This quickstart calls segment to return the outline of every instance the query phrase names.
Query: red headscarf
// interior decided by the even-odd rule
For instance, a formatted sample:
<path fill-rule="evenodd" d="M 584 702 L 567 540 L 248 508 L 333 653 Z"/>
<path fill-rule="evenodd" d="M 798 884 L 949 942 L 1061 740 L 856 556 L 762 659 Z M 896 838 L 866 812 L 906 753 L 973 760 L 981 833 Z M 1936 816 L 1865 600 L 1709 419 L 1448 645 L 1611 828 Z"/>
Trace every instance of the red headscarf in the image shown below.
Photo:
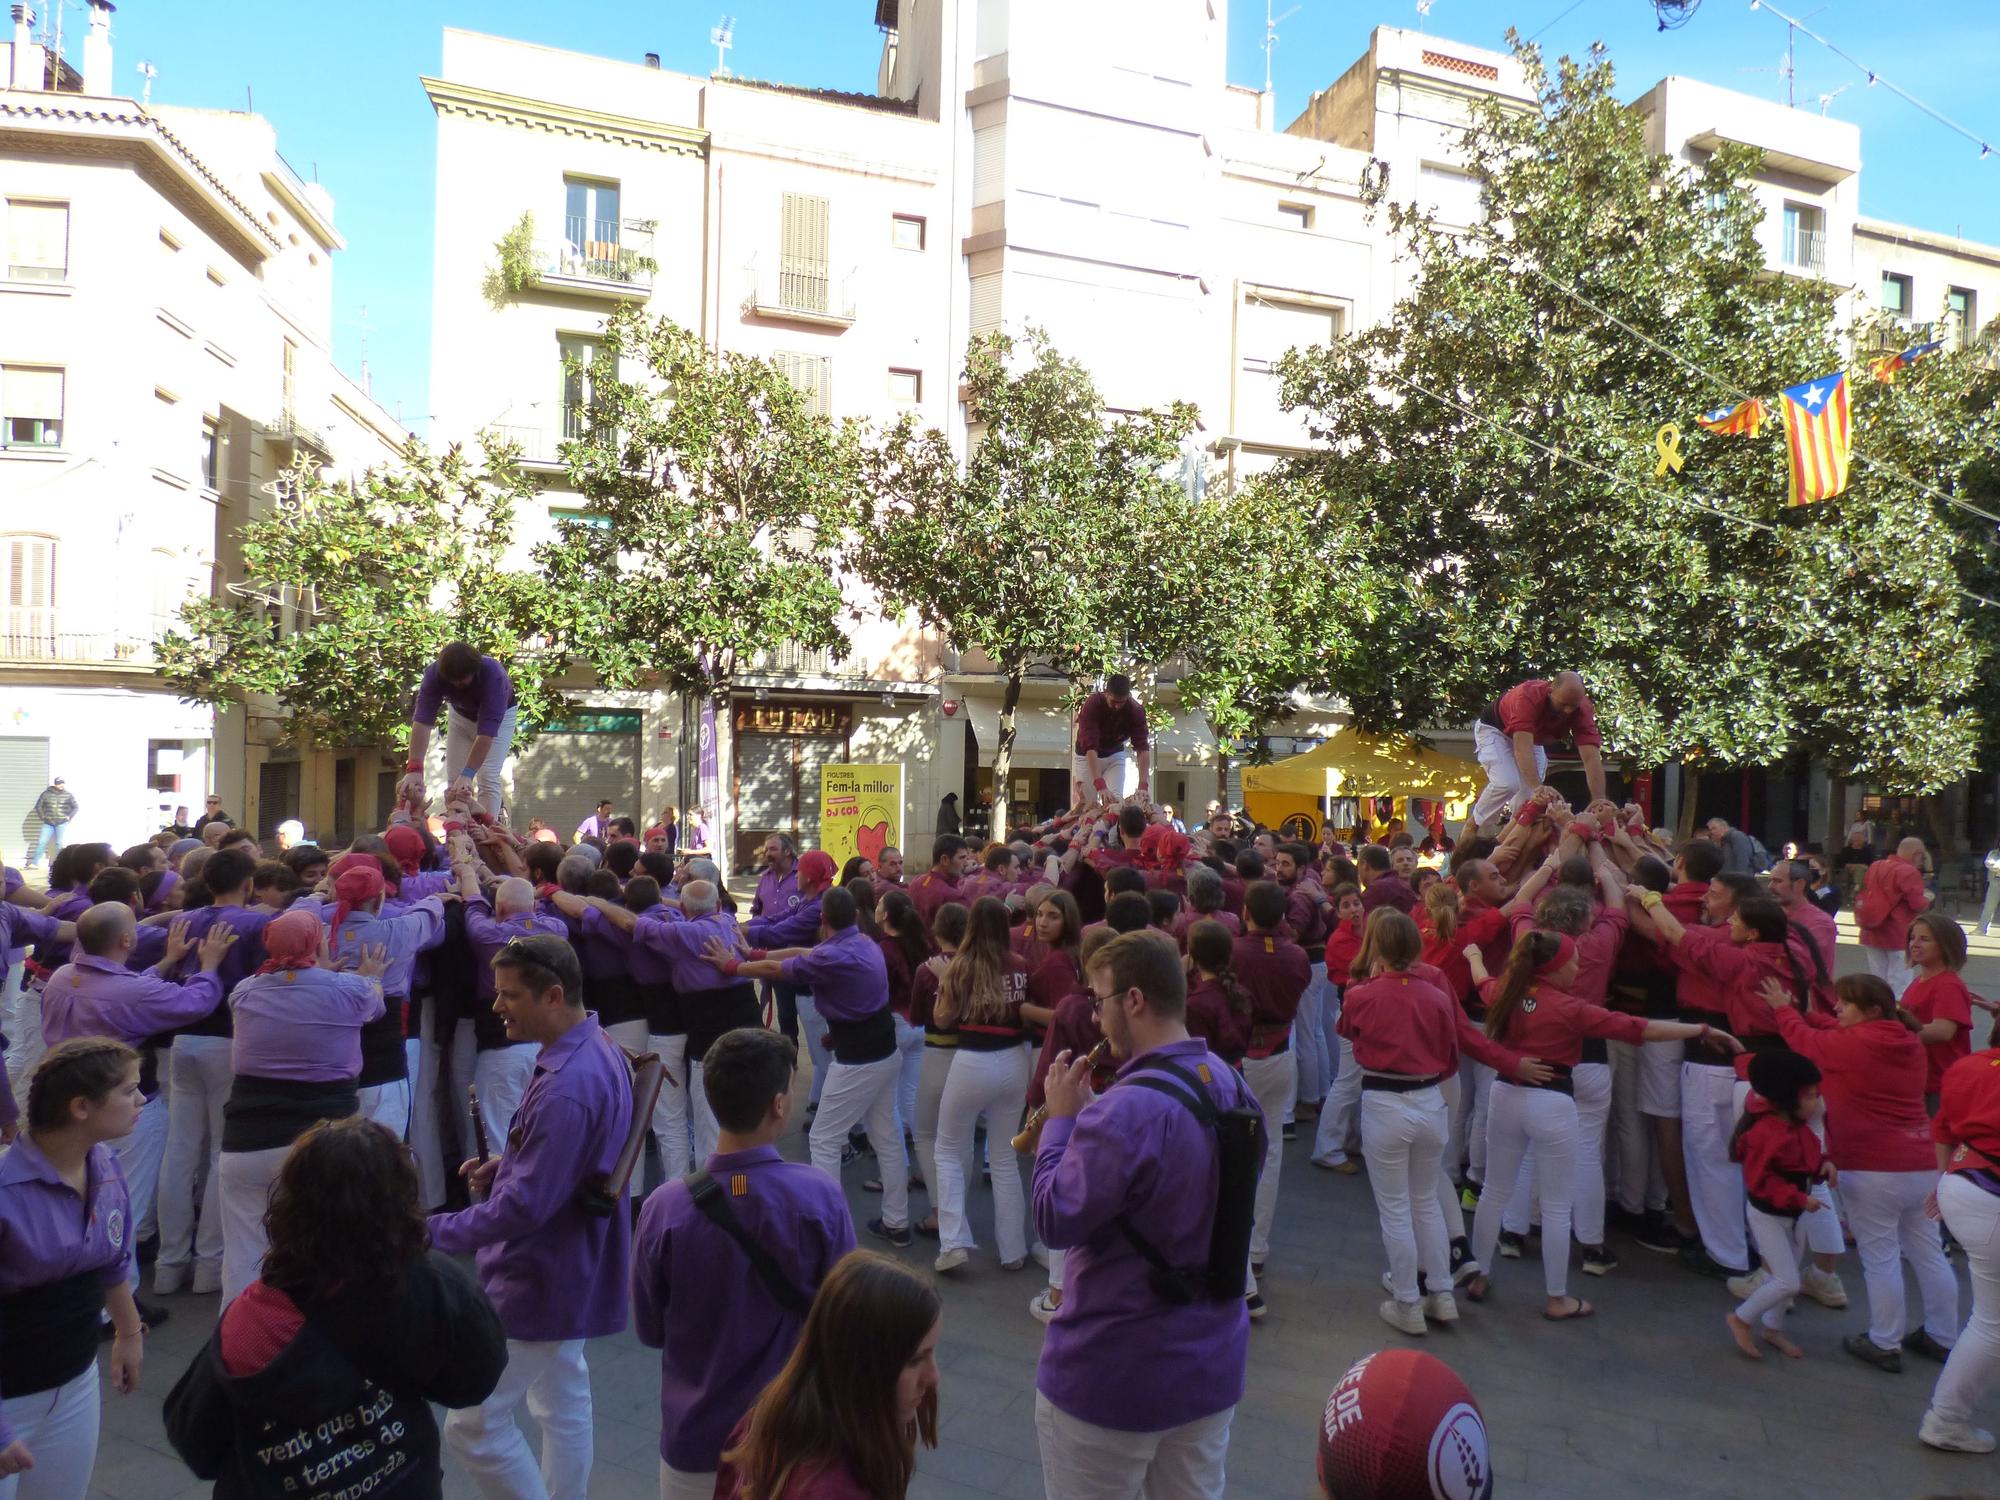
<path fill-rule="evenodd" d="M 343 855 L 343 863 L 352 862 L 335 876 L 334 887 L 336 904 L 329 930 L 329 940 L 337 941 L 341 927 L 353 908 L 376 900 L 384 895 L 387 887 L 379 861 L 372 855 Z"/>
<path fill-rule="evenodd" d="M 293 909 L 275 918 L 263 928 L 262 941 L 267 957 L 256 972 L 261 973 L 317 967 L 324 930 L 316 913 L 309 909 Z"/>
<path fill-rule="evenodd" d="M 797 872 L 802 881 L 810 883 L 821 889 L 831 884 L 837 868 L 831 856 L 820 850 L 811 850 L 799 857 Z"/>
<path fill-rule="evenodd" d="M 395 858 L 405 876 L 413 876 L 418 873 L 420 864 L 427 851 L 427 845 L 418 830 L 407 824 L 397 824 L 386 828 L 383 838 L 391 856 Z"/>
<path fill-rule="evenodd" d="M 1189 838 L 1166 824 L 1155 824 L 1148 827 L 1141 837 L 1139 856 L 1141 863 L 1160 871 L 1178 871 L 1184 863 L 1191 846 Z"/>
<path fill-rule="evenodd" d="M 1574 939 L 1565 933 L 1559 936 L 1557 951 L 1552 958 L 1536 967 L 1535 973 L 1537 977 L 1557 972 L 1577 956 L 1577 945 Z"/>

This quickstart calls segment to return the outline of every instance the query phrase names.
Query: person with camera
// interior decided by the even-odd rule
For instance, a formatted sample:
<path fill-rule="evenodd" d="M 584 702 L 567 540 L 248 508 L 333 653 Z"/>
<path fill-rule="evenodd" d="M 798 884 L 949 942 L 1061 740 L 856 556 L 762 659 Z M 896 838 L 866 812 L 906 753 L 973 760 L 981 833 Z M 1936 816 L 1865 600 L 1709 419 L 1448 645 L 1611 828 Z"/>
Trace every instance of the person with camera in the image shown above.
<path fill-rule="evenodd" d="M 1069 1500 L 1121 1497 L 1221 1497 L 1231 1418 L 1245 1388 L 1249 1320 L 1244 1298 L 1251 1217 L 1267 1129 L 1253 1093 L 1237 1073 L 1186 1030 L 1186 971 L 1172 938 L 1143 929 L 1117 937 L 1093 955 L 1086 974 L 1106 1041 L 1119 1066 L 1116 1082 L 1100 1097 L 1090 1089 L 1091 1059 L 1058 1052 L 1045 1080 L 1047 1118 L 1034 1165 L 1032 1211 L 1041 1241 L 1066 1253 L 1064 1301 L 1051 1319 L 1037 1372 L 1036 1420 L 1045 1488 Z"/>
<path fill-rule="evenodd" d="M 464 1210 L 429 1217 L 431 1245 L 445 1254 L 477 1253 L 480 1282 L 507 1332 L 507 1364 L 498 1388 L 480 1405 L 450 1413 L 445 1440 L 487 1500 L 586 1500 L 593 1450 L 593 1413 L 584 1339 L 620 1334 L 627 1324 L 631 1221 L 623 1206 L 623 1184 L 606 1184 L 628 1139 L 633 1106 L 631 1070 L 622 1053 L 582 1004 L 580 962 L 566 940 L 539 934 L 511 939 L 494 957 L 495 1003 L 509 1042 L 534 1041 L 542 1048 L 500 1155 L 461 1166 L 474 1202 Z M 516 1420 L 526 1400 L 541 1426 L 543 1452 L 538 1462 Z"/>

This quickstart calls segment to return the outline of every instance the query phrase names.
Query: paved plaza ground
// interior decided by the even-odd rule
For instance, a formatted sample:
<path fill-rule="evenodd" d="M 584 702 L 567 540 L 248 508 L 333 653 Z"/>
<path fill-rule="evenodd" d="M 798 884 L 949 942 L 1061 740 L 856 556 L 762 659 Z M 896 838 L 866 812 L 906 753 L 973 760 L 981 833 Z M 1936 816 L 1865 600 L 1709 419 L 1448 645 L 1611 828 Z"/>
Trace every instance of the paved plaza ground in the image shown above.
<path fill-rule="evenodd" d="M 1571 1286 L 1596 1303 L 1599 1315 L 1585 1324 L 1551 1325 L 1540 1319 L 1540 1267 L 1533 1258 L 1500 1264 L 1493 1300 L 1422 1343 L 1466 1379 L 1482 1405 L 1492 1438 L 1499 1495 L 1561 1500 L 1730 1495 L 1765 1500 L 1909 1500 L 1934 1494 L 2000 1494 L 2000 1459 L 1936 1454 L 1914 1438 L 1937 1368 L 1913 1357 L 1901 1376 L 1884 1376 L 1840 1352 L 1839 1337 L 1865 1328 L 1860 1269 L 1851 1253 L 1841 1267 L 1854 1305 L 1838 1314 L 1801 1299 L 1789 1326 L 1808 1358 L 1751 1365 L 1736 1353 L 1722 1325 L 1727 1293 L 1660 1257 L 1614 1239 L 1624 1264 L 1603 1280 L 1573 1273 Z M 1228 1494 L 1246 1500 L 1298 1500 L 1318 1494 L 1312 1472 L 1317 1418 L 1330 1385 L 1356 1357 L 1402 1339 L 1376 1319 L 1383 1257 L 1367 1180 L 1312 1169 L 1303 1139 L 1288 1148 L 1266 1290 L 1271 1314 L 1252 1331 L 1248 1391 L 1232 1426 Z M 984 1249 L 945 1289 L 941 1446 L 921 1455 L 914 1495 L 930 1500 L 1043 1495 L 1033 1424 L 1033 1375 L 1043 1331 L 1026 1312 L 1039 1272 L 1002 1273 L 990 1249 L 991 1197 L 978 1193 L 972 1208 Z M 105 1500 L 188 1500 L 207 1493 L 172 1456 L 161 1426 L 160 1403 L 213 1324 L 215 1297 L 168 1298 L 174 1319 L 150 1339 L 142 1392 L 124 1400 L 107 1391 L 104 1436 L 92 1494 Z M 610 1500 L 657 1496 L 658 1358 L 628 1334 L 590 1344 L 598 1442 L 590 1495 Z M 2000 994 L 2000 943 L 1977 940 L 1967 980 L 1980 994 Z M 860 1185 L 872 1162 L 849 1166 L 846 1181 L 857 1223 L 879 1211 Z M 447 1459 L 447 1496 L 476 1493 Z M 902 1257 L 927 1268 L 935 1242 L 922 1240 Z M 1841 971 L 1859 966 L 1845 923 Z M 2000 1391 L 1994 1392 L 1983 1422 L 2000 1426 Z M 804 1158 L 804 1138 L 786 1140 L 786 1155 Z"/>

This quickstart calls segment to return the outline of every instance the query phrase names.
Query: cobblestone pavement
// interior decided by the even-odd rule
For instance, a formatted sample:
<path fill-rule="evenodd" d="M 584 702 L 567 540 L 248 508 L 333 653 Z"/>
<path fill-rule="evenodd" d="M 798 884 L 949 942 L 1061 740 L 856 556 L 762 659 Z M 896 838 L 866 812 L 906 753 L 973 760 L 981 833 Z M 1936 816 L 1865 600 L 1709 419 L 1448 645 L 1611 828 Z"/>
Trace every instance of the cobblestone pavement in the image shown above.
<path fill-rule="evenodd" d="M 1549 1325 L 1539 1318 L 1539 1275 L 1533 1259 L 1502 1264 L 1493 1300 L 1423 1342 L 1472 1386 L 1490 1426 L 1500 1495 L 1575 1500 L 1693 1496 L 1862 1500 L 2000 1490 L 2000 1460 L 1934 1453 L 1914 1438 L 1937 1367 L 1912 1358 L 1901 1376 L 1885 1376 L 1842 1354 L 1838 1339 L 1866 1326 L 1859 1267 L 1850 1253 L 1842 1268 L 1854 1305 L 1834 1313 L 1802 1299 L 1789 1324 L 1807 1359 L 1749 1364 L 1736 1354 L 1722 1325 L 1727 1293 L 1643 1249 L 1614 1240 L 1624 1264 L 1603 1280 L 1573 1274 L 1572 1287 L 1595 1301 L 1599 1316 L 1581 1325 Z M 1295 1500 L 1316 1495 L 1313 1461 L 1317 1416 L 1332 1382 L 1358 1356 L 1401 1339 L 1376 1319 L 1382 1253 L 1367 1182 L 1312 1169 L 1303 1140 L 1288 1147 L 1266 1290 L 1272 1312 L 1252 1333 L 1248 1391 L 1232 1425 L 1228 1488 L 1232 1500 Z M 991 1250 L 989 1195 L 977 1194 L 972 1210 L 985 1247 L 945 1291 L 941 1446 L 921 1455 L 914 1497 L 1040 1497 L 1043 1493 L 1033 1426 L 1033 1373 L 1043 1330 L 1026 1313 L 1038 1272 L 1002 1273 Z M 159 1404 L 212 1325 L 215 1297 L 168 1298 L 174 1319 L 151 1339 L 142 1392 L 122 1399 L 106 1390 L 104 1436 L 92 1494 L 105 1500 L 189 1500 L 204 1493 L 169 1451 Z M 598 1442 L 590 1494 L 603 1500 L 638 1500 L 658 1494 L 658 1358 L 628 1334 L 590 1344 Z M 2000 994 L 2000 943 L 1977 940 L 1967 981 L 1981 994 Z M 863 1160 L 846 1169 L 857 1223 L 875 1213 Z M 447 1459 L 446 1494 L 458 1500 L 475 1492 Z M 902 1256 L 927 1266 L 927 1240 Z M 1841 970 L 1860 966 L 1851 945 L 1842 947 Z M 804 1157 L 802 1136 L 783 1143 L 787 1156 Z M 1985 1419 L 2000 1417 L 1997 1391 Z"/>

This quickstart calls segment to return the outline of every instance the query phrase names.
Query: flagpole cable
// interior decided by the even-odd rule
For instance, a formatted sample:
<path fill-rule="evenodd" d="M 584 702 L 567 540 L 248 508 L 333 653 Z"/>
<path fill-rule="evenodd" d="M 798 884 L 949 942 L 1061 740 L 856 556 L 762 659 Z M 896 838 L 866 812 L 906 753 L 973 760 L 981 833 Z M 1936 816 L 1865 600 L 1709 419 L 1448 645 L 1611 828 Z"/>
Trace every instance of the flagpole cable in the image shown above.
<path fill-rule="evenodd" d="M 1513 430 L 1457 400 L 1390 371 L 1384 370 L 1375 373 L 1397 384 L 1456 410 L 1504 436 L 1523 443 L 1559 461 L 1570 463 L 1616 486 L 1635 491 L 1643 497 L 1664 498 L 1721 519 L 1774 535 L 1780 534 L 1780 529 L 1767 523 L 1729 511 L 1672 490 L 1653 490 L 1627 476 Z M 2000 608 L 2000 602 L 1959 586 L 1955 591 L 1962 597 L 1985 607 Z M 1829 548 L 1839 546 L 1828 538 Z"/>

